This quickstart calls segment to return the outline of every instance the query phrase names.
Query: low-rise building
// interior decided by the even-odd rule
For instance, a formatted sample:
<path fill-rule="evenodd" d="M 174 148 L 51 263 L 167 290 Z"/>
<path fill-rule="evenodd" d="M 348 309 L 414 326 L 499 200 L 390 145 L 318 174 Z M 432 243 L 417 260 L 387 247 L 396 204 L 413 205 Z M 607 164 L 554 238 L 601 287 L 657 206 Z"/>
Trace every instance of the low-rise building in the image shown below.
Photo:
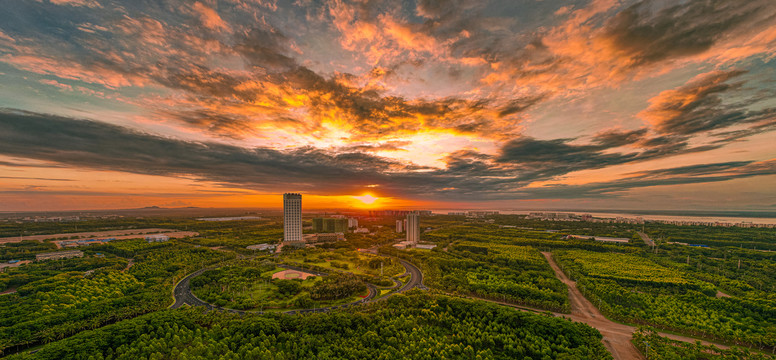
<path fill-rule="evenodd" d="M 0 272 L 4 272 L 6 268 L 20 267 L 19 266 L 32 262 L 28 260 L 11 260 L 5 263 L 0 263 Z"/>
<path fill-rule="evenodd" d="M 309 239 L 305 239 L 309 243 L 334 242 L 339 241 L 345 241 L 344 233 L 318 233 Z"/>
<path fill-rule="evenodd" d="M 66 251 L 62 251 L 36 254 L 36 261 L 51 260 L 64 259 L 78 257 L 83 257 L 83 252 L 79 250 L 70 250 Z"/>
<path fill-rule="evenodd" d="M 599 236 L 579 235 L 569 235 L 564 238 L 569 239 L 585 239 L 605 242 L 620 243 L 629 243 L 631 239 L 627 238 L 623 238 L 605 237 Z"/>
<path fill-rule="evenodd" d="M 349 227 L 349 220 L 342 218 L 312 218 L 312 230 L 316 232 L 323 233 L 336 233 L 341 232 L 343 233 L 347 231 Z"/>
<path fill-rule="evenodd" d="M 265 251 L 269 250 L 270 251 L 274 251 L 277 245 L 273 244 L 261 243 L 263 244 L 258 244 L 247 246 L 246 249 L 251 250 Z"/>
<path fill-rule="evenodd" d="M 404 249 L 411 248 L 413 245 L 414 244 L 410 241 L 404 240 L 406 241 L 401 241 L 396 244 L 392 245 L 396 248 L 399 249 Z"/>
<path fill-rule="evenodd" d="M 145 236 L 145 240 L 148 242 L 162 242 L 167 241 L 169 240 L 169 236 L 162 234 L 157 234 L 153 235 L 149 235 Z"/>

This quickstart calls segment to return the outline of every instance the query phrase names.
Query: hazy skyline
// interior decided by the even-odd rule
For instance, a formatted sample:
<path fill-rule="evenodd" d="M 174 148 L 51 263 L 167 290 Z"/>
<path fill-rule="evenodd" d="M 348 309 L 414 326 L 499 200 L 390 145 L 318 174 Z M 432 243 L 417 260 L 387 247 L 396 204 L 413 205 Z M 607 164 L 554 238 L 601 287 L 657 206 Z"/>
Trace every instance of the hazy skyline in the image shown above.
<path fill-rule="evenodd" d="M 280 207 L 280 192 L 303 192 L 306 208 L 359 206 L 364 207 L 776 210 L 776 61 L 776 3 L 770 0 L 736 1 L 409 1 L 276 1 L 264 0 L 188 1 L 6 0 L 0 18 L 0 211 L 129 208 L 149 206 Z M 373 204 L 364 204 L 353 197 L 368 194 L 378 198 Z"/>

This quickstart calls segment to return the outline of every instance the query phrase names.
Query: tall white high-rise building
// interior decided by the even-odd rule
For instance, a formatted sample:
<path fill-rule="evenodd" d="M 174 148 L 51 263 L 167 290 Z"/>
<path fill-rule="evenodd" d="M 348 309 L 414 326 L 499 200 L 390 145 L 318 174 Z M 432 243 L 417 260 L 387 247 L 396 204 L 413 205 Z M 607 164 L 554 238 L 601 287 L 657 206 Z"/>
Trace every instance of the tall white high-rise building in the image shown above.
<path fill-rule="evenodd" d="M 409 213 L 406 218 L 406 240 L 415 246 L 418 242 L 419 238 L 419 214 L 415 213 Z"/>
<path fill-rule="evenodd" d="M 295 193 L 285 193 L 283 196 L 284 218 L 284 242 L 291 242 L 295 244 L 303 244 L 304 240 L 302 233 L 302 218 L 301 214 L 302 204 L 302 198 L 301 194 Z"/>
<path fill-rule="evenodd" d="M 399 233 L 403 232 L 403 225 L 404 221 L 402 220 L 396 220 L 396 232 Z"/>
<path fill-rule="evenodd" d="M 358 226 L 358 219 L 356 218 L 348 218 L 348 228 L 357 228 Z"/>

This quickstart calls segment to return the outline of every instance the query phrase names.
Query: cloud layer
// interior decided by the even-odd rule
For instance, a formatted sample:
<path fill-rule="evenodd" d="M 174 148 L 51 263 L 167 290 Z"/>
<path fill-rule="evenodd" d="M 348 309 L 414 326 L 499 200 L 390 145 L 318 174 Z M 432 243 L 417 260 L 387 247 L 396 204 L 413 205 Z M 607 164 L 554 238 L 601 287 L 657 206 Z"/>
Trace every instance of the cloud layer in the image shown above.
<path fill-rule="evenodd" d="M 713 182 L 771 174 L 773 156 L 758 139 L 776 129 L 773 58 L 776 53 L 776 3 L 767 0 L 733 1 L 596 0 L 557 4 L 553 2 L 459 0 L 394 2 L 381 0 L 316 2 L 243 1 L 168 1 L 152 4 L 99 0 L 52 1 L 20 2 L 0 14 L 0 72 L 4 109 L 0 116 L 0 156 L 41 160 L 49 165 L 160 175 L 185 176 L 262 191 L 281 191 L 288 188 L 322 194 L 351 194 L 371 184 L 385 194 L 397 197 L 474 200 L 626 196 L 629 189 L 666 185 Z M 754 138 L 753 148 L 724 153 Z M 710 163 L 710 153 L 725 155 Z"/>

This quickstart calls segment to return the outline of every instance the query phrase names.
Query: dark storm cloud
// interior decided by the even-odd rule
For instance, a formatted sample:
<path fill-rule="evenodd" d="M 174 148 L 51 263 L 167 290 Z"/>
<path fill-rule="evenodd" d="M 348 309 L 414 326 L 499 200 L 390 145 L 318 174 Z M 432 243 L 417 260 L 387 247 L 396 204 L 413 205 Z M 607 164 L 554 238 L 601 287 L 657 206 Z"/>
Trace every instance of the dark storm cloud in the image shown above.
<path fill-rule="evenodd" d="M 569 139 L 540 140 L 528 137 L 522 137 L 511 141 L 503 146 L 497 161 L 501 163 L 517 164 L 522 167 L 546 176 L 557 175 L 577 170 L 601 168 L 611 165 L 615 165 L 637 160 L 642 156 L 635 152 L 627 154 L 617 153 L 603 153 L 609 146 L 601 145 L 579 145 L 571 144 Z"/>
<path fill-rule="evenodd" d="M 696 0 L 683 2 L 672 6 L 657 9 L 658 5 L 656 1 L 641 1 L 619 12 L 607 21 L 604 36 L 612 41 L 619 51 L 629 59 L 628 66 L 635 67 L 654 63 L 670 59 L 699 54 L 708 50 L 727 35 L 741 27 L 751 25 L 763 14 L 763 10 L 775 8 L 771 0 L 756 0 L 750 1 L 728 0 L 700 1 Z"/>
<path fill-rule="evenodd" d="M 631 175 L 638 175 L 639 178 L 663 178 L 667 176 L 681 175 L 696 176 L 707 175 L 738 168 L 741 168 L 754 162 L 750 161 L 734 161 L 736 162 L 715 163 L 694 165 L 664 169 L 652 170 L 641 172 L 632 173 Z"/>
<path fill-rule="evenodd" d="M 651 106 L 639 115 L 653 124 L 659 133 L 683 136 L 691 136 L 703 132 L 744 124 L 754 124 L 773 119 L 776 115 L 776 108 L 765 108 L 758 110 L 748 110 L 750 106 L 762 100 L 767 99 L 771 95 L 766 93 L 762 96 L 750 96 L 746 100 L 734 102 L 725 102 L 725 95 L 734 94 L 743 88 L 744 81 L 730 82 L 746 73 L 743 71 L 732 70 L 728 71 L 715 71 L 701 75 L 679 88 L 665 91 L 650 100 Z"/>
<path fill-rule="evenodd" d="M 357 153 L 330 154 L 313 148 L 299 148 L 286 152 L 263 148 L 250 149 L 215 143 L 196 143 L 150 135 L 103 123 L 18 111 L 8 110 L 0 113 L 0 154 L 49 161 L 79 167 L 156 175 L 190 175 L 212 181 L 232 183 L 260 189 L 293 185 L 301 189 L 314 189 L 324 191 L 345 191 L 350 187 L 360 187 L 364 181 L 376 181 L 382 171 L 405 168 L 401 165 L 384 159 Z"/>
<path fill-rule="evenodd" d="M 626 131 L 620 130 L 610 130 L 599 133 L 594 136 L 593 141 L 597 144 L 604 147 L 616 147 L 634 144 L 644 141 L 648 131 L 648 129 L 641 129 L 637 130 Z"/>
<path fill-rule="evenodd" d="M 718 139 L 713 142 L 716 144 L 725 144 L 731 142 L 740 141 L 752 136 L 774 131 L 776 130 L 776 115 L 773 118 L 753 126 L 747 129 L 728 131 L 716 133 L 713 135 Z"/>
<path fill-rule="evenodd" d="M 750 177 L 776 174 L 776 159 L 760 162 L 734 162 L 705 164 L 647 171 L 633 177 L 621 179 L 605 183 L 586 184 L 580 187 L 585 197 L 597 194 L 611 194 L 631 189 L 658 186 L 718 182 Z"/>
<path fill-rule="evenodd" d="M 547 97 L 544 95 L 538 95 L 534 96 L 526 97 L 511 100 L 505 106 L 500 109 L 499 114 L 498 112 L 499 117 L 503 117 L 517 113 L 522 112 L 544 100 Z"/>
<path fill-rule="evenodd" d="M 598 168 L 606 165 L 638 161 L 659 156 L 649 150 L 632 154 L 605 154 L 606 147 L 599 145 L 574 145 L 565 140 L 544 141 L 530 138 L 517 139 L 506 146 L 498 158 L 471 150 L 459 150 L 448 155 L 446 169 L 428 168 L 394 161 L 360 152 L 345 151 L 335 152 L 306 147 L 282 151 L 265 148 L 245 148 L 217 143 L 190 142 L 146 134 L 109 124 L 13 110 L 0 111 L 0 155 L 41 160 L 74 167 L 166 176 L 184 176 L 256 190 L 271 191 L 292 188 L 324 194 L 345 194 L 361 191 L 366 184 L 378 184 L 385 195 L 399 194 L 423 198 L 433 198 L 441 194 L 467 200 L 522 199 L 549 196 L 569 198 L 611 194 L 632 188 L 672 184 L 720 181 L 734 178 L 772 174 L 776 171 L 776 161 L 756 163 L 740 162 L 694 166 L 640 173 L 625 179 L 602 184 L 525 188 L 533 181 L 551 179 L 555 176 L 578 170 Z"/>
<path fill-rule="evenodd" d="M 241 139 L 253 132 L 252 125 L 253 122 L 243 116 L 225 114 L 213 110 L 199 109 L 188 111 L 183 110 L 179 111 L 158 110 L 157 114 L 167 119 L 172 119 L 190 126 L 200 129 L 205 129 L 208 133 L 226 138 Z"/>
<path fill-rule="evenodd" d="M 776 159 L 762 162 L 736 162 L 704 164 L 641 172 L 633 176 L 605 182 L 591 183 L 579 185 L 570 185 L 558 184 L 515 191 L 511 196 L 516 199 L 551 198 L 563 199 L 608 198 L 615 198 L 630 190 L 658 186 L 682 185 L 719 182 L 765 175 L 776 175 Z"/>

